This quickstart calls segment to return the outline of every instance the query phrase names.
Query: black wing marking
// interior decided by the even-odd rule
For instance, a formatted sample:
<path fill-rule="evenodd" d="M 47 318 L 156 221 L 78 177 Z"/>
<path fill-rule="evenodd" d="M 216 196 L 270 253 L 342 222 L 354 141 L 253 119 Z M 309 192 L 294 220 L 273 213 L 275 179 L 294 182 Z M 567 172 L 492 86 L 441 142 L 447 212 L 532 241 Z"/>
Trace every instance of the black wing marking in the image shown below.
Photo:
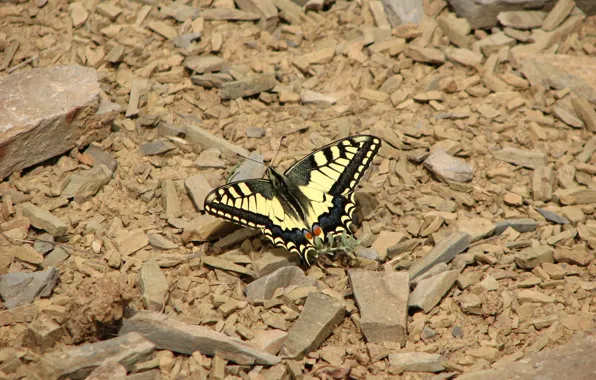
<path fill-rule="evenodd" d="M 285 176 L 297 186 L 315 189 L 333 196 L 346 196 L 353 192 L 381 146 L 381 140 L 377 137 L 366 135 L 359 135 L 346 138 L 332 143 L 312 153 L 296 163 L 285 172 Z"/>
<path fill-rule="evenodd" d="M 307 228 L 304 222 L 298 218 L 284 199 L 276 197 L 271 182 L 263 179 L 252 179 L 254 180 L 241 181 L 221 186 L 215 189 L 205 198 L 205 211 L 212 215 L 246 227 L 260 229 L 275 246 L 281 246 L 292 252 L 305 257 L 307 251 L 313 248 L 312 244 L 305 236 L 303 231 Z"/>

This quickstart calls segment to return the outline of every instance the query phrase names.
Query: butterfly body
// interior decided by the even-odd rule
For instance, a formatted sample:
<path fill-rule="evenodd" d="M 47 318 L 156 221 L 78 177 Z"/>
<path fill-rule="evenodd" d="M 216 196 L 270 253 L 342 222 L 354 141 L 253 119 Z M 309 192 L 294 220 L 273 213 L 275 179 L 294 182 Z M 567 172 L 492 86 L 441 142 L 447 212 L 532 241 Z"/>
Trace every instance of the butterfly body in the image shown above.
<path fill-rule="evenodd" d="M 334 235 L 349 231 L 354 209 L 353 192 L 381 145 L 381 140 L 373 136 L 361 135 L 340 140 L 326 146 L 305 157 L 292 166 L 282 174 L 272 168 L 267 168 L 267 179 L 255 179 L 230 183 L 215 189 L 206 197 L 205 210 L 210 214 L 250 228 L 260 229 L 276 246 L 283 246 L 288 250 L 299 254 L 308 261 L 308 251 L 315 249 L 313 239 L 317 237 L 324 239 L 329 234 Z"/>

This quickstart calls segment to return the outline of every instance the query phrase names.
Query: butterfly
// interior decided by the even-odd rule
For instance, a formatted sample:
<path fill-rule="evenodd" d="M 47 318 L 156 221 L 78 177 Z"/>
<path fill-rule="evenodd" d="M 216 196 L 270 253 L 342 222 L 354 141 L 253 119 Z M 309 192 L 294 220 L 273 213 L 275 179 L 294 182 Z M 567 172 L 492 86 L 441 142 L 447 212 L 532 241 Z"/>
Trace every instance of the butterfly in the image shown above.
<path fill-rule="evenodd" d="M 304 261 L 310 265 L 310 258 L 316 250 L 313 240 L 317 237 L 324 241 L 329 235 L 334 236 L 344 233 L 351 233 L 352 216 L 355 209 L 354 191 L 381 146 L 381 139 L 366 134 L 344 138 L 327 145 L 304 157 L 289 168 L 282 174 L 270 166 L 266 170 L 267 179 L 252 179 L 234 182 L 216 188 L 207 195 L 205 202 L 205 211 L 209 214 L 249 228 L 258 229 L 276 246 L 280 246 L 301 256 Z"/>

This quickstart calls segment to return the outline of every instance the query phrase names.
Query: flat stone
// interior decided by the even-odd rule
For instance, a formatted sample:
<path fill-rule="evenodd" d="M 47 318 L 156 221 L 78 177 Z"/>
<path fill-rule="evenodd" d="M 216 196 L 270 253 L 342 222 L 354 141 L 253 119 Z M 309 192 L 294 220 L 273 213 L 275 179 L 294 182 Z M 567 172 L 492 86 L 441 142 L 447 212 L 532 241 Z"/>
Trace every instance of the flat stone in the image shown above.
<path fill-rule="evenodd" d="M 224 251 L 228 248 L 242 243 L 246 240 L 254 237 L 262 233 L 260 230 L 246 228 L 241 228 L 234 231 L 219 239 L 213 246 L 214 251 Z"/>
<path fill-rule="evenodd" d="M 547 379 L 580 379 L 585 378 L 586 374 L 590 374 L 596 372 L 596 364 L 592 359 L 591 355 L 596 349 L 596 337 L 592 334 L 575 337 L 570 343 L 560 346 L 543 350 L 535 354 L 524 357 L 524 359 L 511 363 L 507 363 L 488 370 L 469 372 L 461 375 L 457 379 L 468 380 L 490 380 L 511 379 L 515 378 L 520 379 L 542 378 Z"/>
<path fill-rule="evenodd" d="M 533 303 L 552 303 L 555 301 L 555 297 L 547 295 L 541 292 L 533 290 L 527 289 L 517 291 L 517 297 L 520 303 L 528 302 Z"/>
<path fill-rule="evenodd" d="M 378 235 L 371 248 L 376 251 L 381 261 L 385 260 L 387 256 L 387 249 L 402 241 L 405 236 L 403 233 L 394 231 L 381 231 Z"/>
<path fill-rule="evenodd" d="M 481 53 L 472 51 L 468 49 L 462 48 L 453 48 L 446 51 L 446 56 L 448 60 L 458 63 L 465 66 L 472 67 L 476 67 L 480 65 L 484 57 Z"/>
<path fill-rule="evenodd" d="M 489 36 L 478 41 L 474 42 L 472 46 L 474 50 L 478 49 L 487 57 L 494 53 L 497 53 L 501 48 L 514 46 L 516 44 L 516 40 L 507 36 L 504 32 L 498 32 L 492 34 Z"/>
<path fill-rule="evenodd" d="M 266 130 L 260 127 L 252 126 L 250 126 L 246 128 L 246 136 L 250 138 L 257 138 L 259 139 L 265 137 L 266 133 Z"/>
<path fill-rule="evenodd" d="M 130 318 L 124 320 L 120 331 L 120 335 L 136 332 L 141 334 L 147 339 L 155 344 L 156 348 L 189 355 L 197 351 L 204 355 L 213 356 L 217 354 L 225 359 L 241 365 L 261 364 L 266 365 L 274 365 L 280 362 L 280 358 L 257 349 L 246 343 L 206 327 L 188 324 L 169 317 L 162 313 L 138 311 Z"/>
<path fill-rule="evenodd" d="M 164 38 L 170 40 L 176 37 L 178 34 L 177 30 L 166 22 L 157 20 L 152 20 L 147 23 L 147 28 Z"/>
<path fill-rule="evenodd" d="M 25 245 L 17 246 L 3 247 L 3 249 L 10 248 L 14 257 L 24 262 L 34 265 L 40 265 L 43 261 L 43 256 L 30 246 L 31 245 L 26 244 Z"/>
<path fill-rule="evenodd" d="M 70 9 L 70 15 L 72 22 L 73 28 L 78 28 L 85 24 L 89 16 L 89 12 L 85 8 L 82 2 L 76 2 L 71 4 Z"/>
<path fill-rule="evenodd" d="M 445 16 L 437 18 L 437 22 L 439 27 L 447 37 L 451 43 L 461 48 L 467 49 L 469 47 L 470 43 L 468 36 L 471 30 L 469 22 L 465 19 L 455 17 L 454 13 L 447 13 Z"/>
<path fill-rule="evenodd" d="M 498 159 L 506 162 L 532 169 L 543 166 L 546 166 L 547 162 L 547 158 L 545 153 L 536 151 L 527 151 L 511 147 L 507 147 L 501 150 L 493 152 L 493 156 Z"/>
<path fill-rule="evenodd" d="M 128 256 L 137 251 L 141 249 L 149 244 L 149 239 L 147 235 L 143 229 L 136 229 L 131 231 L 126 231 L 120 234 L 117 238 L 113 239 L 113 242 L 116 248 L 123 256 Z"/>
<path fill-rule="evenodd" d="M 441 64 L 445 62 L 445 57 L 444 53 L 437 49 L 433 48 L 427 48 L 410 45 L 405 49 L 404 54 L 413 60 L 417 62 L 433 64 Z"/>
<path fill-rule="evenodd" d="M 229 63 L 225 60 L 219 57 L 211 55 L 204 55 L 200 56 L 191 56 L 186 58 L 184 63 L 186 67 L 192 70 L 197 73 L 201 74 L 206 73 L 217 72 L 221 71 L 229 66 Z"/>
<path fill-rule="evenodd" d="M 575 7 L 577 3 L 573 0 L 559 0 L 551 10 L 543 21 L 541 25 L 544 31 L 551 31 L 558 27 L 571 13 Z"/>
<path fill-rule="evenodd" d="M 552 263 L 554 262 L 554 249 L 546 245 L 542 245 L 535 248 L 529 248 L 521 251 L 515 254 L 515 262 L 517 266 L 523 269 L 532 269 L 538 266 L 543 263 L 547 262 Z"/>
<path fill-rule="evenodd" d="M 204 149 L 209 149 L 214 148 L 219 150 L 224 155 L 233 156 L 235 157 L 239 155 L 245 157 L 249 156 L 249 152 L 244 148 L 233 144 L 223 138 L 214 135 L 208 131 L 194 124 L 184 125 L 182 132 L 185 134 L 185 139 L 195 145 L 200 146 Z"/>
<path fill-rule="evenodd" d="M 282 267 L 300 265 L 302 259 L 297 255 L 290 252 L 283 248 L 273 248 L 265 251 L 254 263 L 256 269 L 259 277 L 265 276 Z"/>
<path fill-rule="evenodd" d="M 574 127 L 579 128 L 585 125 L 587 130 L 592 131 L 592 132 L 596 131 L 596 112 L 594 108 L 590 102 L 586 99 L 580 96 L 575 96 L 575 95 L 571 97 L 572 106 L 574 110 L 579 118 L 580 119 L 575 118 L 575 115 L 567 115 L 564 121 Z M 561 113 L 559 110 L 559 116 Z M 561 116 L 558 117 L 562 118 Z"/>
<path fill-rule="evenodd" d="M 388 355 L 389 363 L 390 365 L 404 370 L 410 372 L 440 372 L 445 370 L 443 364 L 445 360 L 441 355 L 422 352 L 406 352 L 404 353 L 393 353 Z"/>
<path fill-rule="evenodd" d="M 245 159 L 229 179 L 229 182 L 244 181 L 242 180 L 255 179 L 262 178 L 265 172 L 266 168 L 264 161 L 264 156 L 256 152 L 252 152 L 248 157 L 250 159 Z"/>
<path fill-rule="evenodd" d="M 552 165 L 538 167 L 534 171 L 532 181 L 533 199 L 537 201 L 547 201 L 551 200 L 553 193 L 553 185 L 555 181 L 555 173 Z"/>
<path fill-rule="evenodd" d="M 42 234 L 38 236 L 38 240 L 35 241 L 33 247 L 37 252 L 43 255 L 44 255 L 50 252 L 54 247 L 54 238 L 52 235 L 45 233 L 47 234 Z"/>
<path fill-rule="evenodd" d="M 552 211 L 543 208 L 537 207 L 535 207 L 535 210 L 547 220 L 547 221 L 563 225 L 564 224 L 568 224 L 571 222 L 564 217 L 559 215 Z"/>
<path fill-rule="evenodd" d="M 166 297 L 169 290 L 169 285 L 156 260 L 154 258 L 147 261 L 143 264 L 138 276 L 139 285 L 142 295 L 142 300 L 144 305 L 147 310 L 160 312 L 164 309 L 164 305 L 166 301 Z"/>
<path fill-rule="evenodd" d="M 307 298 L 303 309 L 299 317 L 289 331 L 288 337 L 282 349 L 282 355 L 293 358 L 300 359 L 312 351 L 317 349 L 327 338 L 332 333 L 334 328 L 343 320 L 346 310 L 344 305 L 336 299 L 321 293 L 318 292 L 310 294 Z"/>
<path fill-rule="evenodd" d="M 176 187 L 172 179 L 167 179 L 162 182 L 162 193 L 161 197 L 162 201 L 162 205 L 164 210 L 166 219 L 175 218 L 182 216 L 183 212 L 181 203 L 180 198 L 177 193 Z"/>
<path fill-rule="evenodd" d="M 583 116 L 581 120 L 576 113 L 580 114 L 585 109 L 580 106 L 579 112 L 576 110 L 569 110 L 563 106 L 555 105 L 553 109 L 553 114 L 560 120 L 569 126 L 575 128 L 580 128 L 584 127 Z M 592 109 L 592 113 L 587 118 L 589 122 L 596 121 L 596 113 Z M 588 113 L 591 108 L 588 106 Z M 592 128 L 589 130 L 594 130 L 592 125 Z"/>
<path fill-rule="evenodd" d="M 200 9 L 190 6 L 183 3 L 175 2 L 167 6 L 160 7 L 160 12 L 167 16 L 171 17 L 177 20 L 178 22 L 183 23 L 188 20 L 192 21 L 197 18 L 200 14 Z"/>
<path fill-rule="evenodd" d="M 562 262 L 574 265 L 587 266 L 594 258 L 594 253 L 578 247 L 570 249 L 562 247 L 555 248 L 554 257 L 555 261 Z"/>
<path fill-rule="evenodd" d="M 286 339 L 287 339 L 288 333 L 284 331 L 275 329 L 256 332 L 255 336 L 250 342 L 251 344 L 265 352 L 266 352 L 272 355 L 277 355 L 281 350 Z"/>
<path fill-rule="evenodd" d="M 180 48 L 181 49 L 187 49 L 194 41 L 198 40 L 202 37 L 202 33 L 198 32 L 200 33 L 185 33 L 177 36 L 172 39 L 172 41 L 176 47 Z"/>
<path fill-rule="evenodd" d="M 65 328 L 61 325 L 48 317 L 36 319 L 33 323 L 29 324 L 23 338 L 23 345 L 38 353 L 44 353 L 56 343 L 66 332 Z"/>
<path fill-rule="evenodd" d="M 213 238 L 227 233 L 237 228 L 232 224 L 223 220 L 207 214 L 203 215 L 199 215 L 184 226 L 184 230 L 182 234 L 182 242 L 198 241 L 200 242 L 209 240 Z"/>
<path fill-rule="evenodd" d="M 209 21 L 217 20 L 226 21 L 255 21 L 260 19 L 260 15 L 253 13 L 231 8 L 212 8 L 208 9 L 204 9 L 200 11 L 200 16 Z"/>
<path fill-rule="evenodd" d="M 492 235 L 494 233 L 496 226 L 492 221 L 482 218 L 472 218 L 468 219 L 462 219 L 457 222 L 456 227 L 457 231 L 469 233 L 470 237 L 470 243 L 475 242 L 482 239 Z"/>
<path fill-rule="evenodd" d="M 117 362 L 124 366 L 127 371 L 132 371 L 136 364 L 151 359 L 156 346 L 138 333 L 122 334 L 118 337 L 95 343 L 86 344 L 72 348 L 64 349 L 45 354 L 40 358 L 35 370 L 39 377 L 48 379 L 69 378 L 74 380 L 85 379 L 94 369 L 107 362 Z"/>
<path fill-rule="evenodd" d="M 245 79 L 229 82 L 223 84 L 220 93 L 221 98 L 225 100 L 231 100 L 239 98 L 252 96 L 273 89 L 277 83 L 277 81 L 274 74 L 265 73 L 254 75 Z"/>
<path fill-rule="evenodd" d="M 248 301 L 253 302 L 256 300 L 267 300 L 271 298 L 277 289 L 281 288 L 285 288 L 293 285 L 297 286 L 314 285 L 314 278 L 306 277 L 302 269 L 296 266 L 287 266 L 278 269 L 271 273 L 254 281 L 247 285 L 245 292 Z"/>
<path fill-rule="evenodd" d="M 360 326 L 368 342 L 374 343 L 391 342 L 399 343 L 403 348 L 407 338 L 407 327 L 409 284 L 409 275 L 405 272 L 384 272 L 349 269 L 348 274 L 361 317 Z"/>
<path fill-rule="evenodd" d="M 556 193 L 559 197 L 561 204 L 565 205 L 588 204 L 596 203 L 596 189 L 573 188 L 571 189 L 566 189 L 562 191 L 557 191 Z"/>
<path fill-rule="evenodd" d="M 13 173 L 69 151 L 74 147 L 88 146 L 93 141 L 106 138 L 110 132 L 110 125 L 118 113 L 108 112 L 100 115 L 98 111 L 100 103 L 96 70 L 76 65 L 58 67 L 20 71 L 0 78 L 0 104 L 4 104 L 0 112 L 0 128 L 3 132 L 0 137 L 0 143 L 3 147 L 3 158 L 0 164 L 0 178 L 3 179 Z M 50 102 L 45 100 L 54 99 Z"/>
<path fill-rule="evenodd" d="M 58 246 L 52 250 L 49 254 L 45 256 L 41 265 L 43 268 L 47 268 L 51 267 L 56 266 L 61 263 L 68 259 L 71 255 L 63 248 Z"/>
<path fill-rule="evenodd" d="M 115 362 L 107 362 L 102 364 L 94 369 L 85 380 L 106 380 L 110 379 L 115 380 L 131 380 L 126 377 L 127 371 L 125 367 L 119 363 Z M 148 378 L 144 380 L 149 380 Z"/>
<path fill-rule="evenodd" d="M 409 307 L 416 309 L 420 309 L 427 313 L 431 311 L 440 301 L 445 294 L 450 290 L 458 277 L 460 271 L 454 270 L 443 272 L 431 277 L 420 280 L 411 294 L 409 301 Z"/>
<path fill-rule="evenodd" d="M 142 144 L 139 149 L 139 153 L 144 156 L 148 156 L 161 155 L 176 149 L 176 145 L 170 141 L 162 140 L 155 140 L 150 142 Z"/>
<path fill-rule="evenodd" d="M 155 233 L 149 233 L 148 235 L 147 233 L 149 240 L 149 244 L 150 244 L 154 247 L 165 250 L 175 249 L 179 246 L 165 237 L 163 235 Z"/>
<path fill-rule="evenodd" d="M 474 170 L 466 161 L 452 156 L 442 149 L 437 149 L 429 155 L 424 162 L 424 166 L 434 174 L 441 180 L 445 182 L 451 181 L 458 182 L 468 182 L 472 180 L 474 174 Z"/>
<path fill-rule="evenodd" d="M 92 167 L 100 165 L 104 165 L 113 172 L 117 169 L 117 161 L 111 155 L 100 148 L 94 145 L 90 145 L 80 156 L 79 154 L 78 160 L 83 163 Z"/>
<path fill-rule="evenodd" d="M 476 358 L 481 358 L 486 360 L 492 363 L 496 360 L 499 354 L 499 350 L 495 348 L 491 347 L 478 347 L 480 348 L 470 349 L 466 350 L 465 354 Z"/>
<path fill-rule="evenodd" d="M 423 274 L 435 265 L 442 262 L 447 263 L 460 253 L 467 249 L 470 243 L 471 236 L 465 232 L 456 232 L 443 239 L 424 257 L 412 265 L 409 270 L 410 277 L 411 281 Z"/>
<path fill-rule="evenodd" d="M 68 198 L 74 198 L 77 203 L 82 203 L 94 196 L 103 186 L 109 182 L 112 177 L 113 173 L 108 167 L 100 163 L 99 165 L 87 170 L 72 174 L 67 185 L 62 192 L 62 196 Z"/>
<path fill-rule="evenodd" d="M 529 11 L 509 11 L 499 13 L 497 17 L 500 23 L 505 26 L 523 30 L 532 29 L 537 28 L 541 26 L 547 14 L 541 11 Z"/>
<path fill-rule="evenodd" d="M 234 272 L 246 275 L 255 278 L 257 277 L 256 273 L 250 269 L 241 265 L 236 264 L 230 260 L 221 257 L 211 256 L 205 256 L 203 259 L 204 266 L 205 265 L 222 270 Z"/>
<path fill-rule="evenodd" d="M 538 227 L 538 223 L 534 220 L 529 218 L 524 218 L 520 219 L 509 219 L 501 221 L 496 222 L 494 234 L 497 235 L 501 235 L 507 228 L 511 227 L 516 231 L 521 233 L 534 231 Z"/>
<path fill-rule="evenodd" d="M 49 297 L 58 280 L 59 274 L 59 270 L 55 268 L 51 268 L 45 271 L 29 273 L 21 272 L 10 273 L 0 276 L 0 294 L 5 302 L 4 306 L 9 309 L 28 304 L 34 301 L 35 297 Z"/>
<path fill-rule="evenodd" d="M 39 312 L 39 307 L 34 303 L 22 306 L 16 307 L 11 309 L 0 311 L 0 326 L 6 326 L 18 323 L 22 323 L 25 322 L 29 323 L 33 321 L 37 316 Z"/>

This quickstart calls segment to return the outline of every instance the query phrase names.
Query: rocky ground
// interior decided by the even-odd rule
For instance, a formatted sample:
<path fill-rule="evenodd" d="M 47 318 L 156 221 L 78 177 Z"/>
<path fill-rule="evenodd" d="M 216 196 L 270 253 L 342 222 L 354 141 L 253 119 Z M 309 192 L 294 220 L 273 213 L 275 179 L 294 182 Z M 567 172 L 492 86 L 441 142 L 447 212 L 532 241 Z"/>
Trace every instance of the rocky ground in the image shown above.
<path fill-rule="evenodd" d="M 494 379 L 545 374 L 576 379 L 594 372 L 596 263 L 596 154 L 596 21 L 571 0 L 561 0 L 541 10 L 519 10 L 510 5 L 474 19 L 458 18 L 444 0 L 418 2 L 419 19 L 400 25 L 382 1 L 293 2 L 289 0 L 150 1 L 49 1 L 0 4 L 0 177 L 0 275 L 0 378 L 145 379 L 333 379 Z M 364 133 L 384 138 L 383 147 L 356 193 L 357 211 L 355 260 L 331 255 L 309 268 L 283 249 L 274 249 L 258 232 L 237 228 L 202 212 L 207 192 L 227 181 L 261 176 L 265 166 L 240 158 L 239 154 L 284 169 L 316 148 L 339 138 Z"/>

